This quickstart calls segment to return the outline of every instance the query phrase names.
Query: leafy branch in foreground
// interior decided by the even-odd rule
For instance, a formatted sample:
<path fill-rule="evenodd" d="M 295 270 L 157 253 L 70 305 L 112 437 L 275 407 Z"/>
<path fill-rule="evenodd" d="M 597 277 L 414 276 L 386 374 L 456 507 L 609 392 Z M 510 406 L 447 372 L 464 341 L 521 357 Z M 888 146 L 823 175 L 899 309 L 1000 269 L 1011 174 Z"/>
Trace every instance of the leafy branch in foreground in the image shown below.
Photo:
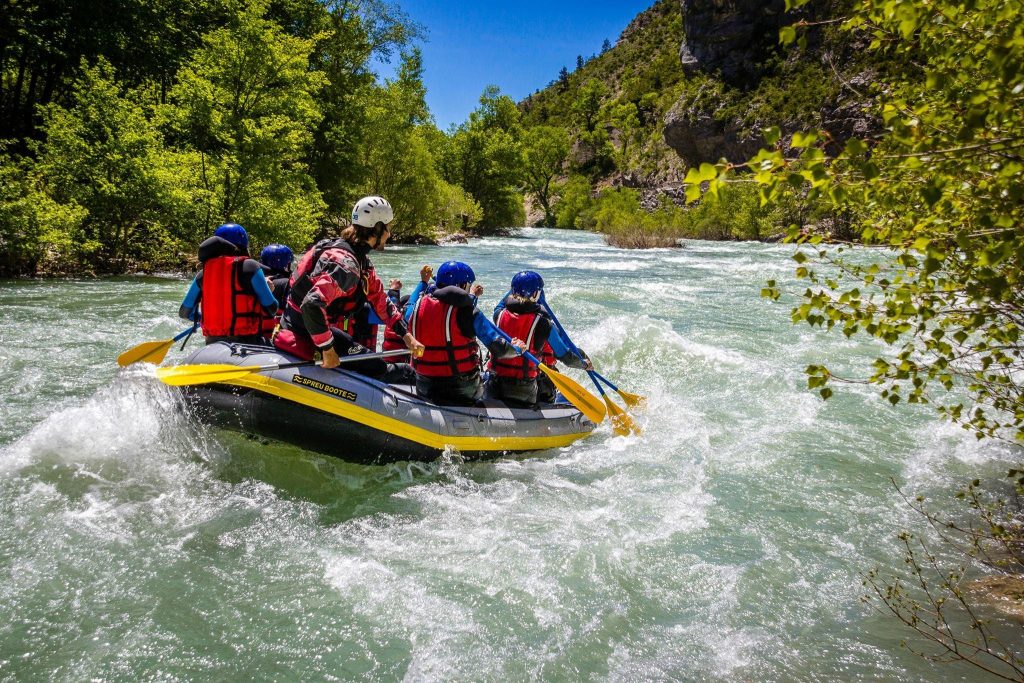
<path fill-rule="evenodd" d="M 982 616 L 973 604 L 976 591 L 992 592 L 992 581 L 969 581 L 970 567 L 980 565 L 1000 575 L 1013 586 L 1016 593 L 1024 589 L 1024 547 L 1018 522 L 1008 529 L 1007 520 L 1018 520 L 1019 506 L 1015 495 L 1011 502 L 982 492 L 978 479 L 956 495 L 967 503 L 972 519 L 964 523 L 941 518 L 927 508 L 921 495 L 911 501 L 897 486 L 897 490 L 906 503 L 925 518 L 944 545 L 961 552 L 963 563 L 950 569 L 930 550 L 923 539 L 905 532 L 898 536 L 904 552 L 905 574 L 885 575 L 877 568 L 865 574 L 864 583 L 870 592 L 863 600 L 879 612 L 891 615 L 916 632 L 933 647 L 923 649 L 904 641 L 903 645 L 915 654 L 938 663 L 966 662 L 1004 680 L 1024 681 L 1024 658 L 1000 637 L 997 626 Z M 1010 477 L 1020 477 L 1021 473 L 1011 469 Z M 1019 478 L 1015 488 L 1020 491 L 1021 483 Z"/>
<path fill-rule="evenodd" d="M 774 203 L 787 196 L 802 196 L 828 204 L 837 215 L 853 216 L 861 242 L 888 248 L 869 264 L 840 247 L 825 247 L 826 233 L 792 228 L 788 239 L 811 247 L 795 254 L 797 277 L 810 283 L 793 313 L 794 321 L 875 337 L 895 350 L 877 361 L 867 381 L 879 385 L 889 402 L 937 403 L 940 412 L 979 436 L 1024 441 L 1024 394 L 1019 380 L 1024 369 L 1024 296 L 1021 277 L 1024 272 L 1024 155 L 1024 26 L 1016 4 L 992 0 L 863 0 L 842 26 L 890 63 L 904 65 L 874 88 L 874 109 L 886 132 L 874 139 L 850 139 L 839 154 L 829 154 L 834 142 L 824 132 L 799 132 L 784 142 L 775 128 L 764 131 L 770 146 L 745 163 L 704 164 L 687 173 L 688 200 L 700 198 L 702 183 L 715 198 L 740 170 L 749 172 L 760 186 L 762 202 Z M 827 385 L 834 377 L 824 366 L 809 367 L 810 386 L 830 395 Z M 762 293 L 775 300 L 782 294 L 776 282 L 769 282 Z M 794 40 L 795 31 L 782 31 L 783 43 Z M 939 399 L 929 388 L 945 389 Z"/>

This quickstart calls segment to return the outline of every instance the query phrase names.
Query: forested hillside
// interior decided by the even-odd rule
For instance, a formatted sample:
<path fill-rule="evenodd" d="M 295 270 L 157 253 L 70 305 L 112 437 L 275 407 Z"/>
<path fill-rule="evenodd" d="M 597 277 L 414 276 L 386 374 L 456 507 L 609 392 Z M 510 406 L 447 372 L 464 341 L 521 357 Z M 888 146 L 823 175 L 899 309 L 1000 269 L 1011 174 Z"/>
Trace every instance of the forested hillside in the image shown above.
<path fill-rule="evenodd" d="M 519 104 L 491 86 L 465 122 L 446 131 L 438 130 L 426 105 L 422 61 L 416 44 L 424 32 L 395 6 L 376 0 L 259 0 L 243 7 L 220 0 L 131 4 L 108 0 L 90 4 L 36 1 L 21 3 L 4 13 L 0 40 L 0 275 L 127 271 L 188 266 L 196 243 L 222 221 L 239 221 L 249 229 L 257 246 L 278 240 L 299 248 L 343 225 L 356 197 L 380 193 L 396 205 L 395 240 L 428 239 L 440 232 L 493 233 L 528 224 L 600 230 L 621 246 L 675 245 L 680 237 L 766 239 L 790 226 L 842 221 L 801 197 L 766 207 L 751 184 L 723 188 L 721 202 L 684 207 L 682 181 L 688 169 L 724 157 L 743 158 L 764 145 L 763 129 L 825 128 L 837 143 L 871 125 L 851 83 L 872 82 L 846 35 L 830 27 L 842 0 L 828 0 L 787 14 L 782 3 L 659 0 L 633 20 L 613 46 L 609 41 Z M 798 21 L 809 25 L 797 49 L 778 46 L 779 28 Z M 394 78 L 381 81 L 371 69 L 374 58 L 399 60 Z"/>
<path fill-rule="evenodd" d="M 811 128 L 827 128 L 838 143 L 873 126 L 863 95 L 843 82 L 869 85 L 874 77 L 869 58 L 859 53 L 851 37 L 831 26 L 849 4 L 840 0 L 819 2 L 787 13 L 783 2 L 713 2 L 660 0 L 631 23 L 614 46 L 607 44 L 599 55 L 577 58 L 575 70 L 564 69 L 548 86 L 519 103 L 527 126 L 554 139 L 556 130 L 568 136 L 569 153 L 547 186 L 526 186 L 534 207 L 531 222 L 604 231 L 621 246 L 670 245 L 679 237 L 764 239 L 781 235 L 789 225 L 838 221 L 814 204 L 796 200 L 772 207 L 762 206 L 755 188 L 737 183 L 723 190 L 722 202 L 684 208 L 682 182 L 687 169 L 724 158 L 744 159 L 765 144 L 763 130 L 774 126 L 789 132 Z M 793 23 L 808 24 L 799 44 L 784 50 L 779 44 L 779 30 Z"/>
<path fill-rule="evenodd" d="M 484 229 L 516 223 L 520 210 L 510 209 L 515 163 L 506 171 L 491 173 L 502 153 L 491 140 L 504 124 L 500 110 L 516 108 L 495 94 L 487 95 L 466 135 L 449 137 L 437 130 L 425 105 L 421 58 L 414 45 L 421 32 L 397 7 L 374 0 L 324 3 L 317 0 L 261 0 L 243 5 L 216 0 L 127 3 L 103 0 L 94 3 L 25 1 L 3 10 L 0 38 L 0 275 L 148 270 L 190 264 L 195 244 L 221 222 L 232 220 L 247 226 L 257 246 L 278 240 L 300 248 L 343 223 L 354 200 L 364 194 L 383 194 L 395 204 L 397 239 L 445 225 Z M 379 83 L 369 66 L 374 58 L 401 59 L 395 79 Z M 473 147 L 472 131 L 488 135 L 488 149 Z"/>

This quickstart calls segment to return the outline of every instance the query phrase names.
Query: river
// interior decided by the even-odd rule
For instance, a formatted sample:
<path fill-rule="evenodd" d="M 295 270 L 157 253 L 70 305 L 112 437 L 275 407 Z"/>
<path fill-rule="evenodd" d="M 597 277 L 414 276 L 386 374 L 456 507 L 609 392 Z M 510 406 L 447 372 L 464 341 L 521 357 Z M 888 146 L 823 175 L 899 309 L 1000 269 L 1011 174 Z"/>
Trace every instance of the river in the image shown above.
<path fill-rule="evenodd" d="M 943 422 L 928 407 L 890 406 L 867 386 L 841 386 L 827 403 L 806 389 L 805 365 L 822 362 L 841 372 L 863 374 L 879 349 L 873 342 L 791 325 L 787 300 L 774 304 L 758 296 L 768 277 L 797 292 L 790 245 L 690 242 L 682 250 L 622 251 L 587 233 L 524 230 L 521 236 L 439 248 L 395 247 L 373 258 L 383 278 L 400 276 L 411 289 L 421 264 L 461 258 L 475 268 L 488 310 L 519 268 L 542 271 L 555 313 L 601 371 L 625 390 L 649 396 L 642 437 L 615 437 L 606 424 L 590 438 L 560 450 L 484 463 L 464 463 L 455 455 L 427 465 L 360 466 L 192 423 L 147 366 L 118 370 L 116 354 L 142 341 L 168 338 L 183 327 L 175 314 L 188 282 L 175 278 L 0 282 L 0 401 L 0 679 L 7 680 L 665 680 L 978 680 L 971 670 L 930 663 L 899 647 L 909 632 L 861 604 L 863 572 L 902 564 L 897 533 L 922 527 L 889 480 L 950 510 L 953 490 L 975 476 L 1002 476 L 1014 454 Z"/>

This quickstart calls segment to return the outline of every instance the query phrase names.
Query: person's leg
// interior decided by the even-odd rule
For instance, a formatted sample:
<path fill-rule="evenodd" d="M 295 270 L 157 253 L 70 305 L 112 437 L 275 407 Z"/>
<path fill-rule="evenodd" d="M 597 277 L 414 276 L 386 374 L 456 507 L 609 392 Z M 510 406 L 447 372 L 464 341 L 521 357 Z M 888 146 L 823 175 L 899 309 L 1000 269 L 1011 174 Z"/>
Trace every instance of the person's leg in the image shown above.
<path fill-rule="evenodd" d="M 536 397 L 536 402 L 541 403 L 552 403 L 556 400 L 557 391 L 551 379 L 546 374 L 542 373 L 538 375 L 536 383 L 537 390 Z"/>
<path fill-rule="evenodd" d="M 417 394 L 430 401 L 443 405 L 473 405 L 482 397 L 483 389 L 478 373 L 467 377 L 449 378 L 433 378 L 416 375 L 416 386 Z"/>
<path fill-rule="evenodd" d="M 514 407 L 531 406 L 537 402 L 537 386 L 536 382 L 520 382 L 513 379 L 499 377 L 497 381 L 495 396 L 500 399 L 508 403 L 514 404 Z"/>
<path fill-rule="evenodd" d="M 370 377 L 378 378 L 384 376 L 389 370 L 389 363 L 379 358 L 362 361 L 344 362 L 340 367 Z M 365 353 L 369 350 L 355 341 L 351 336 L 340 330 L 332 327 L 331 330 L 334 337 L 335 350 L 341 358 L 346 358 Z"/>

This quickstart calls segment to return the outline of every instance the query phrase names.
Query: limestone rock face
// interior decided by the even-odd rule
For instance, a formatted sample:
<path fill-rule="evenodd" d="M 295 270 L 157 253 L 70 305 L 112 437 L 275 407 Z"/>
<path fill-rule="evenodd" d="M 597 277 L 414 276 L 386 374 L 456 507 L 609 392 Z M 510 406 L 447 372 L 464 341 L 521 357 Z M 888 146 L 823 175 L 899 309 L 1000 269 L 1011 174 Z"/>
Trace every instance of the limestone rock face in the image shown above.
<path fill-rule="evenodd" d="M 684 97 L 675 104 L 665 117 L 664 138 L 667 145 L 678 153 L 690 165 L 698 165 L 704 162 L 714 163 L 723 157 L 730 159 L 746 159 L 756 153 L 765 142 L 760 135 L 752 135 L 743 132 L 741 122 L 728 119 L 721 120 L 715 117 L 715 110 L 706 102 L 702 103 L 698 99 Z"/>
<path fill-rule="evenodd" d="M 813 23 L 842 14 L 843 0 L 819 0 L 792 12 L 785 12 L 784 0 L 679 0 L 682 9 L 684 37 L 680 50 L 681 63 L 688 76 L 707 75 L 721 89 L 685 94 L 664 117 L 664 141 L 690 166 L 706 162 L 713 163 L 724 157 L 734 161 L 749 159 L 765 143 L 759 132 L 766 125 L 778 125 L 785 136 L 807 125 L 776 119 L 772 112 L 756 112 L 756 91 L 763 77 L 771 76 L 780 63 L 792 66 L 803 60 L 819 61 L 825 74 L 836 72 L 835 65 L 845 65 L 861 46 L 853 44 L 829 45 L 818 27 L 803 31 L 804 48 L 799 51 L 779 52 L 780 59 L 772 57 L 778 49 L 779 29 L 803 19 Z M 826 130 L 838 146 L 853 136 L 864 136 L 878 130 L 879 123 L 866 112 L 870 99 L 865 95 L 876 75 L 869 71 L 835 77 L 841 86 L 836 88 L 837 95 L 820 102 L 817 111 L 808 114 L 816 118 L 815 126 Z"/>
<path fill-rule="evenodd" d="M 684 70 L 690 73 L 697 71 L 718 72 L 726 83 L 740 85 L 757 76 L 756 66 L 778 42 L 778 30 L 793 17 L 785 15 L 784 0 L 681 0 L 684 20 L 684 41 L 680 49 L 680 57 Z"/>

